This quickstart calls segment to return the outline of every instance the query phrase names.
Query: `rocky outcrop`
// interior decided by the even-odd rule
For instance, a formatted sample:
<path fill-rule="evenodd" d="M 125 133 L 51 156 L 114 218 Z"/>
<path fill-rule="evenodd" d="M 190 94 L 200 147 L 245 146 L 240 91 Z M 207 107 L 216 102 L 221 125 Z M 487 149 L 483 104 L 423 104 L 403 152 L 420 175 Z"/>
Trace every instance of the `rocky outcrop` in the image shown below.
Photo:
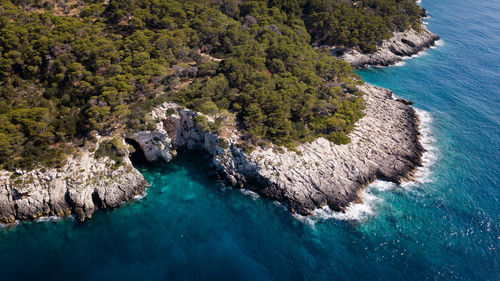
<path fill-rule="evenodd" d="M 223 139 L 214 133 L 201 130 L 194 124 L 193 118 L 200 114 L 171 103 L 166 103 L 155 109 L 151 116 L 158 121 L 156 132 L 141 132 L 130 138 L 138 142 L 140 147 L 147 147 L 144 153 L 157 152 L 152 158 L 171 159 L 177 149 L 195 149 L 204 151 L 212 156 L 212 162 L 218 174 L 234 187 L 251 189 L 264 196 L 287 204 L 292 211 L 305 215 L 311 214 L 314 209 L 327 205 L 334 210 L 341 210 L 352 202 L 358 200 L 358 191 L 364 186 L 377 178 L 398 182 L 410 178 L 415 168 L 420 165 L 423 149 L 419 141 L 418 120 L 414 109 L 409 106 L 407 100 L 395 100 L 389 90 L 368 85 L 359 88 L 367 94 L 363 97 L 366 102 L 365 117 L 358 121 L 356 129 L 350 133 L 351 143 L 344 145 L 337 145 L 322 138 L 300 146 L 293 151 L 278 152 L 275 147 L 265 148 L 258 147 L 250 153 L 245 153 L 238 145 L 240 141 L 236 129 L 228 136 Z M 149 134 L 154 135 L 159 133 L 163 136 L 159 138 L 151 138 L 143 137 Z M 140 144 L 142 139 L 150 141 Z"/>
<path fill-rule="evenodd" d="M 336 54 L 340 54 L 340 58 L 348 62 L 355 67 L 378 66 L 389 66 L 401 62 L 403 57 L 409 57 L 433 46 L 438 39 L 439 41 L 439 36 L 429 31 L 425 25 L 422 25 L 420 33 L 412 28 L 404 32 L 394 32 L 391 38 L 380 43 L 376 52 L 372 54 L 361 53 L 355 50 L 345 50 L 337 48 L 331 48 Z"/>
<path fill-rule="evenodd" d="M 124 158 L 124 163 L 118 164 L 106 157 L 97 159 L 88 150 L 83 150 L 69 158 L 61 168 L 45 169 L 37 169 L 28 172 L 20 171 L 14 173 L 6 171 L 0 171 L 0 223 L 13 223 L 16 219 L 23 220 L 30 220 L 45 216 L 64 216 L 74 214 L 77 220 L 83 220 L 91 218 L 95 210 L 99 208 L 116 208 L 143 191 L 146 186 L 146 182 L 140 172 L 133 167 L 128 157 Z"/>
<path fill-rule="evenodd" d="M 179 149 L 195 150 L 210 154 L 215 173 L 233 187 L 250 189 L 264 196 L 284 203 L 294 212 L 304 215 L 311 214 L 314 209 L 327 205 L 333 210 L 343 210 L 349 203 L 359 200 L 358 193 L 366 185 L 377 178 L 398 182 L 409 179 L 416 167 L 420 165 L 423 149 L 419 141 L 418 119 L 408 100 L 395 99 L 389 90 L 369 85 L 359 86 L 365 94 L 365 116 L 357 122 L 356 127 L 350 134 L 351 144 L 337 145 L 321 138 L 297 147 L 295 152 L 275 147 L 258 147 L 248 154 L 240 146 L 240 135 L 235 127 L 228 126 L 222 137 L 195 123 L 195 117 L 201 114 L 172 103 L 166 103 L 154 109 L 151 117 L 158 122 L 154 131 L 140 132 L 124 138 L 150 161 L 170 161 Z M 0 222 L 12 222 L 17 219 L 30 220 L 38 217 L 55 215 L 60 216 L 74 214 L 78 220 L 90 219 L 97 208 L 116 208 L 144 190 L 146 183 L 142 175 L 132 165 L 127 156 L 121 165 L 106 157 L 97 159 L 87 150 L 83 150 L 68 159 L 61 169 L 39 169 L 28 172 L 19 171 L 15 173 L 0 171 Z M 208 123 L 214 120 L 207 116 Z"/>
<path fill-rule="evenodd" d="M 127 138 L 126 141 L 130 143 L 138 145 L 137 149 L 138 148 L 144 156 L 145 160 L 149 162 L 156 162 L 160 160 L 169 161 L 172 159 L 172 154 L 168 153 L 170 144 L 170 142 L 166 133 L 162 131 L 154 131 L 152 132 L 139 132 Z"/>

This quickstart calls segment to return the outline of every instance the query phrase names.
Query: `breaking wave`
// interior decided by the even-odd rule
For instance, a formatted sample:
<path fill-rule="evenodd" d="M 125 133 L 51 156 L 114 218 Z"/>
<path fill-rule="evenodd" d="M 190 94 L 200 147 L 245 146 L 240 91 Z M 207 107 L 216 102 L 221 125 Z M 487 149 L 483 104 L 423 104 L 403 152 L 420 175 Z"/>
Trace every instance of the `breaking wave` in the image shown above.
<path fill-rule="evenodd" d="M 405 182 L 400 185 L 390 182 L 378 180 L 367 186 L 361 193 L 362 203 L 351 203 L 344 212 L 339 212 L 331 210 L 328 206 L 316 209 L 311 216 L 294 215 L 295 218 L 303 222 L 313 225 L 318 221 L 332 219 L 347 221 L 364 221 L 373 216 L 376 212 L 377 205 L 382 204 L 384 199 L 376 195 L 382 192 L 386 192 L 400 188 L 410 188 L 420 184 L 427 183 L 432 181 L 432 175 L 431 166 L 437 161 L 437 148 L 434 146 L 435 140 L 431 127 L 432 123 L 432 117 L 430 113 L 420 109 L 415 109 L 420 120 L 419 129 L 421 134 L 420 141 L 425 151 L 422 156 L 422 166 L 418 168 L 414 175 L 414 180 Z"/>
<path fill-rule="evenodd" d="M 142 192 L 143 193 L 138 194 L 133 197 L 133 200 L 140 200 L 146 197 L 147 196 L 147 192 L 146 190 Z"/>
<path fill-rule="evenodd" d="M 247 189 L 240 189 L 240 192 L 245 195 L 248 196 L 250 196 L 253 200 L 257 200 L 260 196 L 255 192 Z"/>
<path fill-rule="evenodd" d="M 294 215 L 295 218 L 303 222 L 313 225 L 319 221 L 333 219 L 345 221 L 364 221 L 375 215 L 376 205 L 383 203 L 383 199 L 373 194 L 373 191 L 385 191 L 390 190 L 396 187 L 396 184 L 389 182 L 377 180 L 365 188 L 361 193 L 362 203 L 352 203 L 347 206 L 344 212 L 333 211 L 327 206 L 320 208 L 314 210 L 311 216 Z"/>
<path fill-rule="evenodd" d="M 20 221 L 19 220 L 15 220 L 15 222 L 13 223 L 0 223 L 0 229 L 8 228 L 16 226 L 20 224 Z"/>
<path fill-rule="evenodd" d="M 401 61 L 400 61 L 392 65 L 392 66 L 396 67 L 403 66 L 407 63 L 403 60 Z"/>
<path fill-rule="evenodd" d="M 421 57 L 428 55 L 428 49 L 421 51 L 416 54 L 409 56 L 403 56 L 401 61 L 391 66 L 403 66 L 407 63 L 404 61 Z M 444 41 L 442 39 L 438 39 L 440 40 L 435 41 L 434 45 L 429 48 L 430 49 L 435 49 L 439 47 L 444 45 Z M 427 24 L 425 21 L 424 24 Z"/>
<path fill-rule="evenodd" d="M 419 129 L 421 134 L 420 137 L 420 141 L 425 151 L 422 156 L 422 166 L 417 168 L 417 170 L 414 175 L 414 179 L 411 181 L 402 183 L 401 186 L 406 187 L 417 186 L 415 185 L 431 182 L 432 178 L 431 179 L 432 173 L 431 168 L 437 160 L 437 149 L 434 144 L 435 144 L 435 139 L 432 130 L 432 117 L 430 113 L 426 111 L 419 109 L 415 109 L 420 120 Z"/>
<path fill-rule="evenodd" d="M 431 47 L 429 48 L 433 49 L 443 46 L 445 44 L 443 40 L 442 39 L 438 39 L 440 40 L 435 41 L 434 45 Z"/>

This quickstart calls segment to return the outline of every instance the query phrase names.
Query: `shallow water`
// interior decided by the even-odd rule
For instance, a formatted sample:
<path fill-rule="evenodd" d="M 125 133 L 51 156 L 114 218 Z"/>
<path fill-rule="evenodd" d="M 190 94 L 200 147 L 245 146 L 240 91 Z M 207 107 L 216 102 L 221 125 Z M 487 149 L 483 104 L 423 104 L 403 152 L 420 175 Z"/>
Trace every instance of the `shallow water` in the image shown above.
<path fill-rule="evenodd" d="M 21 223 L 15 227 L 0 229 L 0 280 L 211 280 L 402 280 L 498 280 L 500 275 L 499 261 L 500 107 L 500 1 L 482 1 L 448 0 L 431 2 L 424 0 L 422 4 L 431 17 L 425 20 L 431 30 L 442 37 L 442 45 L 416 58 L 407 59 L 402 66 L 364 70 L 358 72 L 368 82 L 391 89 L 399 96 L 415 101 L 415 107 L 422 110 L 427 130 L 428 165 L 420 171 L 420 181 L 402 186 L 377 181 L 364 192 L 365 204 L 353 207 L 353 211 L 343 215 L 322 210 L 312 219 L 291 216 L 281 205 L 247 192 L 225 188 L 212 179 L 203 159 L 196 155 L 183 155 L 170 164 L 139 168 L 151 184 L 145 197 L 116 210 L 96 213 L 93 220 L 83 224 L 75 223 L 70 218 L 33 223 Z"/>

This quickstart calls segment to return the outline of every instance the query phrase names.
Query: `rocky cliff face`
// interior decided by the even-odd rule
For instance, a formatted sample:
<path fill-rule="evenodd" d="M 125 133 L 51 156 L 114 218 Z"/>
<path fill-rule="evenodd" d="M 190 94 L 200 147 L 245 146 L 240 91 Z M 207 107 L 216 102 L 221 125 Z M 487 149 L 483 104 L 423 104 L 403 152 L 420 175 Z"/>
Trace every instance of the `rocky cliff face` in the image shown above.
<path fill-rule="evenodd" d="M 146 182 L 141 174 L 132 165 L 129 159 L 125 156 L 124 163 L 118 166 L 114 161 L 106 157 L 98 159 L 94 158 L 93 154 L 86 151 L 82 151 L 68 159 L 63 167 L 58 169 L 38 169 L 28 172 L 20 171 L 16 174 L 5 171 L 0 171 L 0 222 L 11 223 L 17 219 L 24 220 L 31 220 L 43 216 L 63 216 L 73 214 L 79 220 L 89 219 L 97 208 L 116 208 L 143 191 L 146 186 Z"/>
<path fill-rule="evenodd" d="M 327 205 L 334 210 L 341 210 L 351 202 L 358 200 L 358 191 L 365 185 L 378 178 L 396 182 L 400 182 L 410 177 L 416 167 L 420 165 L 423 148 L 419 142 L 418 119 L 414 110 L 406 100 L 395 100 L 389 90 L 367 85 L 360 87 L 366 94 L 364 98 L 366 102 L 365 116 L 357 123 L 357 127 L 350 135 L 352 142 L 346 145 L 336 145 L 322 138 L 297 147 L 297 152 L 291 151 L 279 152 L 274 148 L 258 148 L 248 154 L 238 147 L 238 131 L 233 131 L 232 135 L 223 139 L 211 132 L 203 132 L 194 125 L 193 118 L 199 114 L 182 108 L 175 104 L 166 103 L 155 109 L 152 115 L 158 122 L 156 132 L 141 132 L 131 137 L 144 152 L 147 159 L 171 159 L 177 149 L 195 149 L 204 151 L 212 156 L 212 161 L 218 174 L 234 187 L 251 189 L 266 197 L 286 203 L 293 212 L 308 215 L 316 208 Z"/>
<path fill-rule="evenodd" d="M 351 143 L 344 145 L 337 145 L 321 138 L 297 147 L 297 152 L 285 150 L 281 153 L 274 147 L 264 148 L 258 147 L 250 153 L 245 153 L 239 146 L 239 133 L 235 128 L 225 132 L 223 138 L 213 132 L 201 130 L 193 119 L 200 114 L 183 108 L 176 104 L 166 103 L 158 107 L 152 112 L 152 117 L 158 122 L 155 131 L 139 132 L 125 139 L 133 144 L 148 161 L 170 161 L 179 149 L 196 150 L 211 155 L 214 170 L 233 187 L 250 189 L 264 196 L 284 203 L 294 212 L 304 215 L 311 214 L 314 209 L 327 205 L 334 210 L 341 210 L 350 203 L 358 200 L 358 193 L 363 186 L 378 178 L 398 182 L 410 178 L 415 168 L 420 165 L 423 149 L 419 141 L 418 119 L 414 110 L 406 100 L 396 100 L 389 90 L 368 85 L 360 86 L 366 103 L 365 116 L 358 122 L 354 131 L 350 133 Z M 143 191 L 146 185 L 144 178 L 131 164 L 127 156 L 123 164 L 118 165 L 107 157 L 97 159 L 88 151 L 82 151 L 69 159 L 62 168 L 14 173 L 0 171 L 0 222 L 12 222 L 17 219 L 28 220 L 42 216 L 74 214 L 78 220 L 90 219 L 97 208 L 116 208 Z"/>
<path fill-rule="evenodd" d="M 355 50 L 341 50 L 333 48 L 336 52 L 339 51 L 344 54 L 339 57 L 348 62 L 353 66 L 357 67 L 376 66 L 387 66 L 395 64 L 402 61 L 402 57 L 409 57 L 433 46 L 438 39 L 439 41 L 439 36 L 431 32 L 422 24 L 422 31 L 418 32 L 413 29 L 410 29 L 404 32 L 394 32 L 392 38 L 383 41 L 379 46 L 377 52 L 370 54 L 361 53 Z"/>

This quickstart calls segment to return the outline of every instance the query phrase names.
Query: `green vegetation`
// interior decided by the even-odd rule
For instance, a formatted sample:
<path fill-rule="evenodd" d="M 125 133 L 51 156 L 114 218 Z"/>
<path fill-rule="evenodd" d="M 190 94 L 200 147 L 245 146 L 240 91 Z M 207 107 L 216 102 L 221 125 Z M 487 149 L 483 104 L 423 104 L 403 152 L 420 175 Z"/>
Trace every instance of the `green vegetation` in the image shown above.
<path fill-rule="evenodd" d="M 105 140 L 100 143 L 98 148 L 95 153 L 95 158 L 100 158 L 106 156 L 115 161 L 119 164 L 121 164 L 123 159 L 123 156 L 125 156 L 127 151 L 127 147 L 123 144 L 120 138 L 115 137 L 110 140 Z"/>
<path fill-rule="evenodd" d="M 196 127 L 197 128 L 202 131 L 205 132 L 209 132 L 210 130 L 207 117 L 203 115 L 198 115 L 193 118 L 193 122 Z"/>
<path fill-rule="evenodd" d="M 415 0 L 361 0 L 357 1 L 347 0 L 311 0 L 304 3 L 303 16 L 305 20 L 308 30 L 311 33 L 314 43 L 350 47 L 356 47 L 365 52 L 372 52 L 376 50 L 376 44 L 381 40 L 390 38 L 391 31 L 404 31 L 411 27 L 416 30 L 420 30 L 421 24 L 421 19 L 424 12 L 422 8 L 416 4 Z"/>
<path fill-rule="evenodd" d="M 0 0 L 0 167 L 5 169 L 22 168 L 30 169 L 37 165 L 58 166 L 74 148 L 95 142 L 95 132 L 106 137 L 152 128 L 147 115 L 155 105 L 165 101 L 174 101 L 215 117 L 223 112 L 235 114 L 246 141 L 246 148 L 270 142 L 293 148 L 296 144 L 322 136 L 338 143 L 349 142 L 347 134 L 361 115 L 362 101 L 355 84 L 362 83 L 348 64 L 333 57 L 325 50 L 312 48 L 310 43 L 315 42 L 358 47 L 367 51 L 378 40 L 387 36 L 388 30 L 399 29 L 415 24 L 421 12 L 411 0 L 313 1 L 298 0 L 278 1 L 247 1 L 227 0 L 205 1 L 144 0 L 140 1 L 110 0 L 108 4 L 93 0 L 56 1 L 44 0 Z M 121 157 L 113 142 L 103 142 L 95 153 L 116 158 Z M 214 122 L 198 122 L 203 130 L 217 131 L 219 119 Z"/>

